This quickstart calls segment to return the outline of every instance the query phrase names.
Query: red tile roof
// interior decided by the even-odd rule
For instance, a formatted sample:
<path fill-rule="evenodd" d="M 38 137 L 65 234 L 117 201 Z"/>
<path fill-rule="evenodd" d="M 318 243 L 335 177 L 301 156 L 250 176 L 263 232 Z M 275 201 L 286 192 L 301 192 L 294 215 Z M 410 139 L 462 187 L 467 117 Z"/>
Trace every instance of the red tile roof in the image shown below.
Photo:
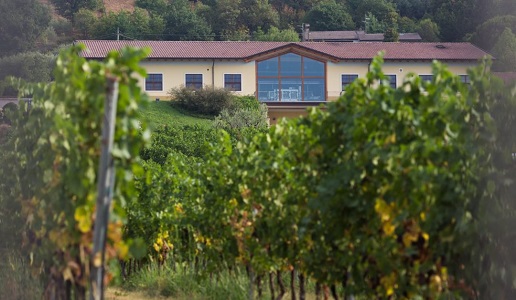
<path fill-rule="evenodd" d="M 277 50 L 281 50 L 287 47 L 293 47 L 307 51 L 313 51 L 315 55 L 322 53 L 332 57 L 336 60 L 370 60 L 381 51 L 385 51 L 384 60 L 477 60 L 489 54 L 469 43 L 392 43 L 376 42 L 350 43 L 328 42 L 304 42 L 300 43 L 278 42 L 226 41 L 123 41 L 101 40 L 80 40 L 76 42 L 85 44 L 87 49 L 81 54 L 87 58 L 104 58 L 110 50 L 118 50 L 125 46 L 141 47 L 150 47 L 152 51 L 148 58 L 165 59 L 244 59 Z"/>

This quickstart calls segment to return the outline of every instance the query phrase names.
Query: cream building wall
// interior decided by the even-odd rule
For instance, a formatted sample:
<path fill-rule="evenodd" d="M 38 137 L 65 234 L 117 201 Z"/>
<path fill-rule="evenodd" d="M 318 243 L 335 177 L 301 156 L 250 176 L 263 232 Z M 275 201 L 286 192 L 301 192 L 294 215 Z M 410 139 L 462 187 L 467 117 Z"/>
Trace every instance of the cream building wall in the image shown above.
<path fill-rule="evenodd" d="M 213 84 L 217 87 L 224 87 L 224 74 L 241 74 L 242 84 L 242 91 L 234 93 L 244 95 L 254 95 L 256 87 L 255 62 L 231 61 L 204 60 L 200 61 L 176 61 L 169 60 L 165 61 L 145 61 L 140 64 L 146 70 L 148 74 L 163 74 L 163 89 L 160 91 L 145 91 L 145 82 L 144 78 L 138 78 L 140 87 L 148 94 L 151 99 L 157 98 L 164 99 L 170 98 L 168 92 L 172 89 L 185 84 L 186 74 L 202 74 L 204 86 L 212 86 Z"/>
<path fill-rule="evenodd" d="M 420 75 L 432 75 L 432 62 L 425 61 L 421 62 L 401 61 L 388 61 L 384 63 L 382 69 L 385 75 L 396 75 L 396 85 L 398 88 L 402 84 L 405 77 L 410 73 L 414 73 Z M 449 70 L 456 75 L 467 75 L 467 69 L 476 66 L 476 64 L 471 62 L 445 62 Z"/>
<path fill-rule="evenodd" d="M 342 90 L 342 75 L 358 75 L 359 79 L 365 77 L 368 71 L 370 61 L 343 61 L 338 63 L 328 62 L 327 65 L 327 100 L 330 101 L 338 99 L 341 94 Z"/>
<path fill-rule="evenodd" d="M 146 91 L 151 99 L 157 98 L 164 99 L 170 98 L 168 93 L 171 89 L 185 84 L 185 74 L 203 74 L 203 85 L 211 86 L 213 84 L 217 87 L 224 87 L 224 74 L 241 74 L 242 86 L 242 90 L 234 93 L 241 95 L 255 95 L 256 87 L 256 62 L 211 60 L 185 61 L 163 60 L 165 61 L 145 61 L 141 63 L 142 67 L 146 69 L 148 74 L 155 73 L 163 75 L 163 91 Z M 342 85 L 341 79 L 343 74 L 356 74 L 360 78 L 364 78 L 369 70 L 370 60 L 365 60 L 361 61 L 343 61 L 336 63 L 328 61 L 326 65 L 326 78 L 327 100 L 331 101 L 335 100 L 341 95 Z M 396 75 L 397 86 L 401 85 L 405 76 L 412 72 L 421 75 L 432 75 L 431 62 L 425 61 L 420 62 L 402 61 L 386 61 L 383 66 L 384 73 L 390 75 Z M 446 62 L 450 71 L 458 75 L 467 75 L 467 69 L 476 65 L 474 62 Z M 139 77 L 139 84 L 145 92 L 145 80 Z"/>

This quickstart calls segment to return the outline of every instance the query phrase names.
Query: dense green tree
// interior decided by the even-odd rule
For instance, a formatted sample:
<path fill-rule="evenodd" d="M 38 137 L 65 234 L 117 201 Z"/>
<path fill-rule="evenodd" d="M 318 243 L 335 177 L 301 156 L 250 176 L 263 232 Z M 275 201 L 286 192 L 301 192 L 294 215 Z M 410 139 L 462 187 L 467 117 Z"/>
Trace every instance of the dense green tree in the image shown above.
<path fill-rule="evenodd" d="M 34 0 L 0 0 L 0 57 L 17 53 L 35 48 L 35 43 L 38 37 L 45 31 L 49 24 L 51 17 L 49 9 L 38 1 Z"/>
<path fill-rule="evenodd" d="M 364 19 L 367 13 L 371 13 L 374 15 L 382 22 L 386 21 L 388 16 L 389 12 L 395 11 L 395 7 L 392 3 L 385 0 L 350 0 L 347 2 L 351 10 L 352 17 L 355 24 L 356 28 L 364 28 Z"/>
<path fill-rule="evenodd" d="M 437 24 L 430 19 L 426 18 L 419 22 L 417 31 L 420 35 L 423 41 L 428 42 L 436 42 L 440 40 L 439 37 L 439 28 Z"/>
<path fill-rule="evenodd" d="M 392 1 L 395 5 L 401 16 L 407 17 L 415 19 L 421 19 L 424 15 L 429 9 L 429 1 L 425 0 L 394 0 Z"/>
<path fill-rule="evenodd" d="M 187 0 L 178 0 L 170 2 L 167 6 L 166 11 L 164 15 L 164 19 L 166 24 L 164 32 L 164 38 L 168 40 L 213 40 L 213 34 L 210 25 L 197 13 L 197 9 L 190 4 Z"/>
<path fill-rule="evenodd" d="M 385 23 L 378 20 L 375 15 L 374 15 L 370 12 L 368 12 L 365 17 L 365 22 L 364 20 L 365 26 L 365 32 L 368 33 L 384 33 L 385 31 L 386 25 Z"/>
<path fill-rule="evenodd" d="M 87 9 L 82 8 L 73 16 L 73 26 L 79 38 L 88 39 L 92 37 L 97 21 L 97 17 L 94 11 Z"/>
<path fill-rule="evenodd" d="M 59 14 L 69 19 L 73 19 L 74 14 L 78 12 L 82 8 L 93 10 L 98 10 L 103 8 L 103 0 L 51 0 Z"/>
<path fill-rule="evenodd" d="M 384 41 L 387 42 L 395 42 L 399 41 L 398 22 L 398 14 L 395 12 L 390 12 L 388 16 L 386 24 L 387 24 L 385 33 L 384 34 Z"/>
<path fill-rule="evenodd" d="M 260 27 L 253 35 L 253 40 L 258 41 L 272 41 L 293 42 L 299 42 L 300 38 L 298 33 L 294 29 L 290 28 L 290 29 L 281 30 L 276 27 L 272 27 L 265 33 Z"/>
<path fill-rule="evenodd" d="M 476 25 L 477 20 L 474 15 L 475 7 L 475 0 L 456 0 L 452 1 L 442 0 L 440 4 L 436 0 L 436 8 L 433 13 L 435 17 L 431 18 L 437 23 L 440 29 L 440 37 L 443 41 L 452 42 L 462 41 L 466 34 L 472 32 Z"/>
<path fill-rule="evenodd" d="M 137 8 L 131 13 L 123 11 L 116 13 L 112 12 L 101 17 L 95 24 L 93 34 L 93 38 L 104 39 L 115 39 L 117 35 L 117 29 L 122 34 L 120 38 L 125 39 L 152 39 L 159 38 L 165 29 L 165 23 L 161 16 L 157 15 L 150 16 L 146 10 L 139 8 Z"/>
<path fill-rule="evenodd" d="M 166 10 L 167 3 L 170 2 L 167 0 L 136 0 L 135 3 L 136 6 L 147 10 L 150 12 L 158 14 L 163 14 Z"/>
<path fill-rule="evenodd" d="M 486 21 L 477 27 L 475 31 L 471 36 L 470 39 L 471 42 L 480 47 L 487 50 L 491 49 L 497 41 L 499 36 L 503 33 L 506 28 L 510 28 L 514 34 L 516 31 L 516 15 L 505 15 L 492 18 Z"/>
<path fill-rule="evenodd" d="M 318 4 L 308 11 L 304 19 L 305 23 L 309 23 L 312 30 L 323 31 L 346 30 L 351 30 L 355 29 L 355 27 L 351 16 L 348 12 L 345 6 L 337 3 L 333 0 L 329 0 Z"/>
<path fill-rule="evenodd" d="M 418 26 L 415 20 L 412 19 L 404 16 L 398 19 L 398 29 L 400 33 L 410 33 L 417 32 Z"/>
<path fill-rule="evenodd" d="M 1 58 L 0 59 L 0 96 L 17 96 L 18 92 L 11 84 L 11 80 L 7 77 L 15 77 L 27 82 L 50 82 L 52 77 L 52 71 L 55 61 L 55 56 L 51 54 L 44 54 L 37 52 L 26 52 Z"/>
<path fill-rule="evenodd" d="M 510 28 L 506 28 L 503 32 L 499 37 L 498 40 L 492 49 L 492 53 L 496 59 L 493 64 L 493 70 L 500 71 L 507 71 L 516 72 L 516 37 L 513 33 Z"/>
<path fill-rule="evenodd" d="M 260 27 L 264 29 L 268 29 L 273 26 L 279 26 L 279 17 L 278 13 L 274 8 L 269 2 L 268 0 L 241 0 L 239 23 L 246 26 L 251 32 L 255 31 Z"/>
<path fill-rule="evenodd" d="M 199 12 L 211 26 L 214 32 L 220 40 L 231 40 L 238 36 L 247 29 L 247 34 L 248 36 L 248 31 L 247 27 L 239 23 L 239 19 L 241 12 L 241 0 L 219 0 L 212 7 L 208 6 L 201 7 Z"/>

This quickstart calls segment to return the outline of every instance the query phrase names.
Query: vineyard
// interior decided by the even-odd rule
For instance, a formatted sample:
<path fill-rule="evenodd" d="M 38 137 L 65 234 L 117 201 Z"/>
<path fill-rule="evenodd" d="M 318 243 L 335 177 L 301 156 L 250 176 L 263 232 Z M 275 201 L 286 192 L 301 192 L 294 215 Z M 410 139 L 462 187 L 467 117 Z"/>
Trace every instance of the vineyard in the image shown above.
<path fill-rule="evenodd" d="M 170 275 L 188 273 L 204 279 L 205 284 L 229 284 L 224 280 L 247 281 L 244 298 L 307 299 L 307 290 L 317 298 L 354 299 L 512 299 L 516 244 L 510 239 L 516 220 L 514 200 L 514 162 L 510 159 L 516 145 L 510 129 L 515 127 L 516 91 L 490 75 L 488 61 L 469 73 L 471 84 L 465 85 L 442 64 L 434 63 L 432 82 L 423 81 L 417 76 L 408 76 L 401 87 L 393 90 L 381 70 L 383 61 L 381 55 L 372 62 L 370 73 L 349 86 L 341 98 L 324 109 L 313 108 L 307 117 L 287 120 L 269 128 L 232 128 L 225 131 L 214 126 L 189 124 L 153 125 L 151 133 L 138 115 L 147 100 L 135 83 L 134 74 L 144 75 L 138 63 L 147 53 L 129 49 L 110 55 L 105 62 L 87 61 L 77 55 L 81 48 L 64 50 L 57 61 L 55 80 L 51 85 L 20 85 L 20 89 L 34 98 L 31 110 L 24 106 L 7 116 L 10 126 L 2 141 L 0 180 L 1 237 L 9 236 L 0 252 L 15 251 L 28 260 L 24 264 L 43 283 L 45 299 L 85 298 L 91 266 L 99 263 L 91 257 L 96 191 L 96 168 L 98 164 L 102 109 L 107 77 L 118 79 L 120 86 L 115 138 L 115 196 L 108 231 L 106 282 L 129 280 L 148 267 Z"/>

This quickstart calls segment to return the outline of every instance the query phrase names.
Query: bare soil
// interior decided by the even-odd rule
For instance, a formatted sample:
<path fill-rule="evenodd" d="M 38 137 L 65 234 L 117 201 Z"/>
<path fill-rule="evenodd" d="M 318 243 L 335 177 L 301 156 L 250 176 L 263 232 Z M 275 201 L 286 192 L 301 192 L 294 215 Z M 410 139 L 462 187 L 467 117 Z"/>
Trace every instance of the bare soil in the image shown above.
<path fill-rule="evenodd" d="M 109 287 L 111 288 L 108 288 L 105 295 L 105 299 L 108 300 L 155 300 L 170 299 L 172 298 L 158 297 L 150 297 L 143 292 L 136 292 L 138 291 L 132 292 L 126 291 L 119 288 L 113 287 Z"/>

